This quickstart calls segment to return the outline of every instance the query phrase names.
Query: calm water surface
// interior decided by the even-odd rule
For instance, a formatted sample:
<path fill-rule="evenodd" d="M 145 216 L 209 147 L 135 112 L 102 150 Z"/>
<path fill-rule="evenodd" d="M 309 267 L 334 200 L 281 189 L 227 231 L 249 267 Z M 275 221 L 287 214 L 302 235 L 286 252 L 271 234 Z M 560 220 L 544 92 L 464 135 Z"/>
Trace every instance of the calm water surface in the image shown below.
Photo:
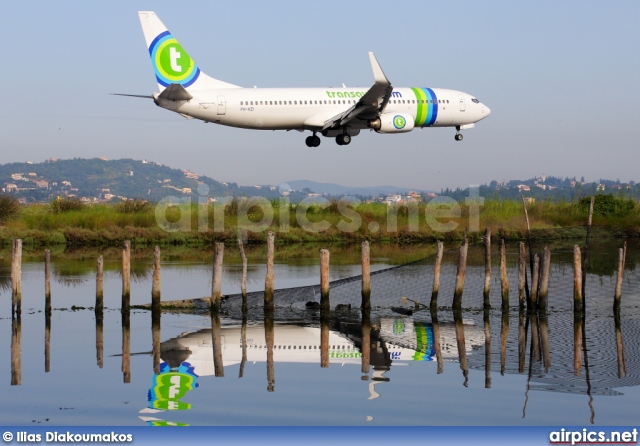
<path fill-rule="evenodd" d="M 221 356 L 225 367 L 215 373 L 211 315 L 162 313 L 159 329 L 161 360 L 154 364 L 151 312 L 131 310 L 128 333 L 122 330 L 127 321 L 120 312 L 121 282 L 117 253 L 106 255 L 105 306 L 101 335 L 94 314 L 96 252 L 54 253 L 52 281 L 52 315 L 48 322 L 44 310 L 44 266 L 38 253 L 25 253 L 21 318 L 11 318 L 8 262 L 0 263 L 0 359 L 0 387 L 5 398 L 0 414 L 5 425 L 134 425 L 157 424 L 221 425 L 513 425 L 635 425 L 640 394 L 639 359 L 640 297 L 635 259 L 636 245 L 629 245 L 621 317 L 616 319 L 611 309 L 617 241 L 594 250 L 593 273 L 588 276 L 586 317 L 577 339 L 571 301 L 573 278 L 569 248 L 554 246 L 548 311 L 539 318 L 520 318 L 517 305 L 517 246 L 509 246 L 510 311 L 501 313 L 497 264 L 493 271 L 491 311 L 482 312 L 483 248 L 471 249 L 461 319 L 457 321 L 449 308 L 453 288 L 456 252 L 445 253 L 437 325 L 428 310 L 422 308 L 410 315 L 397 313 L 404 297 L 428 303 L 433 271 L 433 247 L 417 247 L 372 251 L 372 302 L 370 367 L 362 373 L 362 315 L 356 308 L 360 298 L 358 281 L 343 280 L 360 274 L 358 247 L 331 249 L 332 305 L 352 303 L 352 309 L 333 311 L 327 325 L 329 366 L 321 367 L 320 341 L 322 329 L 318 312 L 305 309 L 305 302 L 320 299 L 312 285 L 319 283 L 318 247 L 276 259 L 276 288 L 306 287 L 276 296 L 275 322 L 265 319 L 254 295 L 244 329 L 238 297 L 225 302 L 220 320 Z M 162 265 L 162 300 L 197 298 L 211 294 L 210 251 L 190 254 L 167 252 Z M 150 252 L 136 252 L 131 304 L 150 302 Z M 239 293 L 240 260 L 231 254 L 225 257 L 223 294 Z M 260 291 L 264 285 L 263 250 L 250 252 L 249 291 Z M 265 334 L 273 333 L 273 364 L 269 364 Z M 132 356 L 123 358 L 123 338 Z M 518 344 L 523 332 L 527 335 L 523 351 Z M 442 361 L 435 359 L 438 338 Z M 427 260 L 397 267 L 425 256 Z M 547 344 L 530 342 L 547 337 Z M 580 349 L 575 350 L 575 340 L 582 339 Z M 244 361 L 241 339 L 246 338 Z"/>

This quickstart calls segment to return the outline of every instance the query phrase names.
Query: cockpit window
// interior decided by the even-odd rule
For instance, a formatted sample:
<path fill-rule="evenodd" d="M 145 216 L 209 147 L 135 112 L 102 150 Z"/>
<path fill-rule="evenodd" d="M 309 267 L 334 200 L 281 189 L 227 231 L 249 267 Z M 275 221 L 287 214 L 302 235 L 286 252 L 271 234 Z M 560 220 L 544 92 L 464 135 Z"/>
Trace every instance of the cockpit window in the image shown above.
<path fill-rule="evenodd" d="M 471 101 L 477 104 L 479 104 L 480 101 L 478 99 L 474 98 L 472 98 Z"/>

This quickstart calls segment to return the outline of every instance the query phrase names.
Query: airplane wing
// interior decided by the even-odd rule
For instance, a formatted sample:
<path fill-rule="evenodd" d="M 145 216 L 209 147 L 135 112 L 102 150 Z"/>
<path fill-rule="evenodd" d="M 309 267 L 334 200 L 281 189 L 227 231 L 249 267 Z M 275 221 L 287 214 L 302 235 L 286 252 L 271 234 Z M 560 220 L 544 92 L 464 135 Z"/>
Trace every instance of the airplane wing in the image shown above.
<path fill-rule="evenodd" d="M 386 106 L 391 96 L 393 88 L 391 84 L 385 75 L 373 53 L 369 51 L 369 55 L 375 82 L 373 86 L 361 97 L 359 101 L 347 110 L 325 121 L 322 130 L 342 127 L 357 118 L 364 119 L 374 119 L 379 116 Z"/>

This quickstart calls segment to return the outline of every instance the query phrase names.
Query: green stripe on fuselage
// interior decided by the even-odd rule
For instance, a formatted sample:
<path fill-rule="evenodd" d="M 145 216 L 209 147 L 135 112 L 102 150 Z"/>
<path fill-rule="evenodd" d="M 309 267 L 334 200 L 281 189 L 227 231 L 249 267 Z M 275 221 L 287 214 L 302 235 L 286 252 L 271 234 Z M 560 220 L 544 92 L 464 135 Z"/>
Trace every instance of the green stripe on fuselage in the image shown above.
<path fill-rule="evenodd" d="M 426 121 L 428 109 L 427 99 L 425 93 L 423 89 L 419 88 L 411 87 L 416 97 L 417 107 L 415 122 L 415 126 L 419 127 L 423 126 Z"/>

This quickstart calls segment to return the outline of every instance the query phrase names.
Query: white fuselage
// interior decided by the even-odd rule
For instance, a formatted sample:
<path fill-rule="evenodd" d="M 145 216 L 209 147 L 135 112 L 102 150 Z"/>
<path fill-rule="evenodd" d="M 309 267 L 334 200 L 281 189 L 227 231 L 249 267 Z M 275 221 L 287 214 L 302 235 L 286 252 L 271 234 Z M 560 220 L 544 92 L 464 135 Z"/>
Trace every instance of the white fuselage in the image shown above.
<path fill-rule="evenodd" d="M 172 101 L 155 97 L 157 105 L 189 117 L 228 126 L 250 129 L 277 130 L 310 130 L 320 127 L 329 119 L 353 106 L 367 91 L 366 89 L 334 88 L 327 89 L 317 88 L 233 88 L 227 89 L 192 91 L 193 97 L 190 101 Z M 415 121 L 415 127 L 438 127 L 461 126 L 472 124 L 488 116 L 490 109 L 465 92 L 445 89 L 430 89 L 434 94 L 432 99 L 425 99 L 436 103 L 423 104 L 412 88 L 399 88 L 393 90 L 392 96 L 384 109 L 384 113 L 400 113 L 412 116 Z M 419 119 L 420 108 L 425 108 L 424 117 L 430 107 L 433 119 Z M 358 128 L 366 128 L 365 124 L 360 124 Z"/>

